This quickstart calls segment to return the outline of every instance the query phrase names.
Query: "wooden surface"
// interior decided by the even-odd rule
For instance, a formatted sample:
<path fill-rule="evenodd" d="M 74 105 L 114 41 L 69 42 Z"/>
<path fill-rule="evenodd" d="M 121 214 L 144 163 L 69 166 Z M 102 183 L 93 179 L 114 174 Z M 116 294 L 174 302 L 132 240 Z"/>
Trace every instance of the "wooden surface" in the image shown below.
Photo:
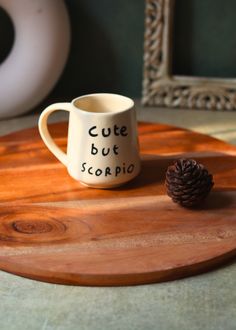
<path fill-rule="evenodd" d="M 235 257 L 236 249 L 236 148 L 218 140 L 199 134 L 168 126 L 156 124 L 140 124 L 139 129 L 141 150 L 143 162 L 142 173 L 134 181 L 118 189 L 108 190 L 98 190 L 87 188 L 70 178 L 65 169 L 46 148 L 40 139 L 36 128 L 14 133 L 0 138 L 0 269 L 27 277 L 50 282 L 86 285 L 122 285 L 148 283 L 169 280 L 191 275 L 211 269 Z M 198 209 L 188 210 L 174 204 L 166 195 L 164 184 L 164 177 L 167 166 L 179 155 L 193 158 L 202 162 L 214 176 L 215 186 L 207 201 Z M 66 148 L 67 125 L 63 124 L 53 124 L 50 129 L 60 147 Z"/>

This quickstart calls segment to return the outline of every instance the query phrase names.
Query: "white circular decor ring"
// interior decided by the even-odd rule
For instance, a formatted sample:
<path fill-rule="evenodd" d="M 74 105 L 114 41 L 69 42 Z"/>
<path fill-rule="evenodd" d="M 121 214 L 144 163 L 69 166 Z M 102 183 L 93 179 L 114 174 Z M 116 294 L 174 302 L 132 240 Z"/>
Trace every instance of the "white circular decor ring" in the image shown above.
<path fill-rule="evenodd" d="M 9 55 L 6 59 L 0 66 L 0 118 L 10 117 L 24 113 L 28 111 L 38 104 L 53 88 L 64 68 L 69 51 L 70 39 L 70 28 L 69 19 L 66 7 L 63 0 L 23 0 L 19 1 L 7 0 L 0 0 L 0 5 L 7 13 L 10 17 L 14 25 L 15 37 L 13 46 Z"/>

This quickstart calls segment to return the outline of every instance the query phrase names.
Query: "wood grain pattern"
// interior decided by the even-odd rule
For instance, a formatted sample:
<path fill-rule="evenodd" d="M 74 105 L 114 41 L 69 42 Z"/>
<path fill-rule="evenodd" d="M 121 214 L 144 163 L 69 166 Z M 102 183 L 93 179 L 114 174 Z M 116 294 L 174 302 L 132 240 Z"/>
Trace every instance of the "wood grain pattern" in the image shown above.
<path fill-rule="evenodd" d="M 122 187 L 110 190 L 102 190 L 87 188 L 70 178 L 66 170 L 45 147 L 39 136 L 36 128 L 21 131 L 0 138 L 0 269 L 30 278 L 56 283 L 87 285 L 126 285 L 148 283 L 170 280 L 199 273 L 213 268 L 235 257 L 236 251 L 236 148 L 213 138 L 181 129 L 164 125 L 141 123 L 139 127 L 140 144 L 142 157 L 142 172 L 134 181 Z M 167 166 L 180 155 L 194 158 L 202 162 L 214 176 L 215 185 L 212 193 L 201 207 L 191 210 L 175 205 L 166 195 L 164 179 Z M 62 148 L 66 148 L 67 125 L 63 123 L 51 125 L 51 131 L 57 142 Z"/>

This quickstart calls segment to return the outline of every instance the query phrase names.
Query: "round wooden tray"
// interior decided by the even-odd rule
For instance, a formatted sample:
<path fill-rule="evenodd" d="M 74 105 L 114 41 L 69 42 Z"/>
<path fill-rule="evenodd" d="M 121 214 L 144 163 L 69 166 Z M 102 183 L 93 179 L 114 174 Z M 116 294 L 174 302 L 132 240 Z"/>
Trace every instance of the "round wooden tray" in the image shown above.
<path fill-rule="evenodd" d="M 236 148 L 213 138 L 174 127 L 163 125 L 141 123 L 139 127 L 139 131 L 142 160 L 142 172 L 134 181 L 122 187 L 111 190 L 100 190 L 87 188 L 70 178 L 65 168 L 50 153 L 41 141 L 36 128 L 25 130 L 0 138 L 0 269 L 34 279 L 55 283 L 86 285 L 128 285 L 157 282 L 175 279 L 207 271 L 235 257 L 236 249 Z M 194 210 L 185 209 L 173 203 L 166 195 L 164 183 L 165 172 L 168 165 L 179 157 L 191 157 L 203 163 L 214 176 L 215 185 L 213 191 L 202 206 Z M 51 130 L 61 148 L 66 148 L 67 124 L 52 124 Z"/>

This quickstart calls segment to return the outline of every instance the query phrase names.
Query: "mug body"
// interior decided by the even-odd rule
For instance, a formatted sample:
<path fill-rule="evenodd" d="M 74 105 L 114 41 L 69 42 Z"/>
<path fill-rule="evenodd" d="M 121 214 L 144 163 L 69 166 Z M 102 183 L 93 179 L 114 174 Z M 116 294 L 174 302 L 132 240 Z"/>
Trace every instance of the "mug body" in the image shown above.
<path fill-rule="evenodd" d="M 91 94 L 80 97 L 72 101 L 73 108 L 70 112 L 68 132 L 67 157 L 68 161 L 67 166 L 69 174 L 75 179 L 88 186 L 98 188 L 110 188 L 118 186 L 131 180 L 139 174 L 140 170 L 140 161 L 136 117 L 133 100 L 120 95 L 103 93 L 105 94 Z"/>

